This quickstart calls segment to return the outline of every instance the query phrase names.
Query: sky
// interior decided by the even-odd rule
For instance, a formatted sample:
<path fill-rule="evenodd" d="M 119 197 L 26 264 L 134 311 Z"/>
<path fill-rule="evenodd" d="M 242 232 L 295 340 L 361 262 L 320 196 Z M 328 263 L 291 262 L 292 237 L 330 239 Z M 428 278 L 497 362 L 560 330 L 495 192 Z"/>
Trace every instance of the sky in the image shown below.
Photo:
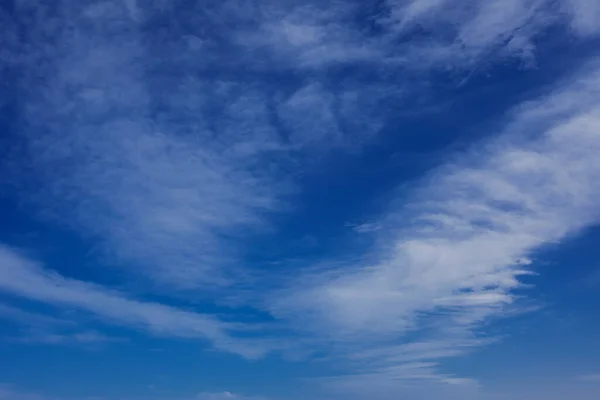
<path fill-rule="evenodd" d="M 0 400 L 532 400 L 597 399 L 600 395 L 600 2 L 596 0 L 98 0 L 0 1 Z"/>

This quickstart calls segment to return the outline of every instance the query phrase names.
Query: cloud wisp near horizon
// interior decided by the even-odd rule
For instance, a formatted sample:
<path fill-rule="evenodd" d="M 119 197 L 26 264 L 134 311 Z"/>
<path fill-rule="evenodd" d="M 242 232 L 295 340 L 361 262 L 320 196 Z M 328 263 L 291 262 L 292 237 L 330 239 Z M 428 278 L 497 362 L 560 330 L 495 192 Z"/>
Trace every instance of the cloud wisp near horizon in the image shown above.
<path fill-rule="evenodd" d="M 1 6 L 0 70 L 2 77 L 0 160 L 0 336 L 14 347 L 10 354 L 23 360 L 13 368 L 0 371 L 0 397 L 33 398 L 83 398 L 226 399 L 432 399 L 442 395 L 477 399 L 542 398 L 550 392 L 529 388 L 514 379 L 514 390 L 497 390 L 500 380 L 460 363 L 511 343 L 512 319 L 534 319 L 546 302 L 539 300 L 562 279 L 577 279 L 576 269 L 545 255 L 592 233 L 600 219 L 600 2 L 589 0 L 387 0 L 369 3 L 354 1 L 156 1 L 114 0 L 38 3 L 26 0 Z M 87 392 L 34 384 L 18 395 L 23 376 L 13 370 L 27 368 L 29 346 L 69 346 L 110 354 L 112 364 L 125 361 L 110 350 L 115 347 L 138 349 L 140 335 L 159 343 L 167 355 L 141 366 L 134 380 L 153 367 L 154 381 L 141 388 L 121 382 L 109 391 L 90 380 Z M 556 393 L 579 382 L 578 397 L 592 399 L 597 365 L 589 356 Z M 192 352 L 202 365 L 213 365 L 212 378 L 194 376 L 185 359 Z M 563 275 L 544 282 L 546 261 L 560 264 Z M 569 300 L 565 310 L 586 310 L 596 299 Z M 526 363 L 517 351 L 486 363 L 505 362 Z M 66 372 L 83 365 L 79 358 L 57 367 Z M 186 374 L 161 370 L 169 363 Z M 231 387 L 215 387 L 210 381 L 231 382 Z M 241 376 L 261 373 L 251 384 Z M 588 323 L 585 334 L 592 336 L 596 325 Z M 556 301 L 567 292 L 556 289 Z"/>

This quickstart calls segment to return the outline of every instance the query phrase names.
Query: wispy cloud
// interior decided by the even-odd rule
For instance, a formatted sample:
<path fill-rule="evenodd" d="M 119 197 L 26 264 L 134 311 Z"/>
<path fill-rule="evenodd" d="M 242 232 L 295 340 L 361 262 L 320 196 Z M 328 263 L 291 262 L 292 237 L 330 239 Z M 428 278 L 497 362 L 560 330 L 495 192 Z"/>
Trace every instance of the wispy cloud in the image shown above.
<path fill-rule="evenodd" d="M 32 344 L 37 345 L 41 344 L 48 345 L 60 345 L 81 347 L 87 349 L 96 349 L 100 346 L 108 344 L 122 343 L 126 343 L 127 339 L 117 337 L 113 337 L 94 331 L 82 331 L 74 333 L 59 333 L 32 331 L 26 331 L 16 338 L 12 338 L 11 342 L 22 344 Z"/>
<path fill-rule="evenodd" d="M 47 270 L 34 261 L 26 258 L 3 245 L 0 249 L 0 290 L 25 298 L 58 306 L 67 306 L 97 315 L 109 323 L 141 330 L 158 336 L 208 340 L 218 349 L 235 353 L 252 358 L 262 355 L 266 349 L 257 342 L 248 345 L 242 340 L 235 339 L 231 334 L 241 326 L 222 322 L 213 316 L 183 310 L 157 303 L 134 300 L 121 293 L 113 291 L 94 284 L 63 277 L 53 271 Z M 90 340 L 97 337 L 83 334 L 78 337 L 80 341 Z"/>
<path fill-rule="evenodd" d="M 135 263 L 159 281 L 188 286 L 207 281 L 218 283 L 226 279 L 217 267 L 232 261 L 221 247 L 220 236 L 237 236 L 243 229 L 263 224 L 261 214 L 279 208 L 277 196 L 282 191 L 269 183 L 269 168 L 259 156 L 279 151 L 276 133 L 264 120 L 265 114 L 260 97 L 249 88 L 232 87 L 238 94 L 226 99 L 225 116 L 217 121 L 208 119 L 207 91 L 219 91 L 215 86 L 178 73 L 176 66 L 162 77 L 141 79 L 160 66 L 145 54 L 135 23 L 127 19 L 113 2 L 105 2 L 102 14 L 91 14 L 95 7 L 65 7 L 64 13 L 72 19 L 74 31 L 54 33 L 69 49 L 63 56 L 52 54 L 47 61 L 56 64 L 53 69 L 26 64 L 31 73 L 44 75 L 46 84 L 33 90 L 30 81 L 24 82 L 26 103 L 23 128 L 29 145 L 28 155 L 44 190 L 37 196 L 44 196 L 44 206 L 57 206 L 51 212 L 104 242 L 107 249 L 120 259 Z M 57 47 L 38 51 L 58 52 Z"/>
<path fill-rule="evenodd" d="M 365 223 L 359 224 L 355 224 L 349 223 L 345 225 L 349 227 L 358 233 L 371 233 L 379 231 L 383 227 L 377 223 L 367 222 Z"/>
<path fill-rule="evenodd" d="M 227 391 L 221 392 L 205 392 L 193 395 L 186 396 L 166 397 L 152 397 L 153 399 L 162 400 L 270 400 L 264 397 L 260 397 L 250 396 L 234 393 Z M 8 384 L 0 383 L 0 400 L 61 400 L 74 399 L 63 397 L 59 398 L 52 396 L 43 395 L 19 388 Z M 81 400 L 138 400 L 142 397 L 111 397 L 90 396 L 77 399 Z"/>
<path fill-rule="evenodd" d="M 12 166 L 24 196 L 41 208 L 44 216 L 76 229 L 107 253 L 112 264 L 124 266 L 141 276 L 171 287 L 192 288 L 203 284 L 206 291 L 241 279 L 244 273 L 236 262 L 245 249 L 244 237 L 269 229 L 268 217 L 288 207 L 286 200 L 294 190 L 293 175 L 306 169 L 306 165 L 298 166 L 298 157 L 360 143 L 379 129 L 380 103 L 391 91 L 376 85 L 358 86 L 351 82 L 333 90 L 318 79 L 292 80 L 290 87 L 277 87 L 267 78 L 245 76 L 246 66 L 236 66 L 233 73 L 221 73 L 215 78 L 212 68 L 222 69 L 222 57 L 213 58 L 214 48 L 193 44 L 205 40 L 199 32 L 183 32 L 168 39 L 141 32 L 141 21 L 157 12 L 152 7 L 138 6 L 133 19 L 131 2 L 106 1 L 91 5 L 76 5 L 61 1 L 46 19 L 47 8 L 30 3 L 20 4 L 11 19 L 36 19 L 28 36 L 47 36 L 53 39 L 35 41 L 31 48 L 8 51 L 3 57 L 24 71 L 14 85 L 22 101 Z M 165 24 L 181 24 L 168 19 Z M 44 84 L 35 84 L 40 76 Z"/>
<path fill-rule="evenodd" d="M 213 393 L 202 393 L 198 395 L 199 400 L 200 399 L 213 400 L 234 399 L 239 397 L 228 391 L 223 391 L 225 392 Z"/>
<path fill-rule="evenodd" d="M 237 32 L 233 36 L 237 43 L 245 48 L 258 49 L 269 55 L 271 60 L 277 64 L 294 65 L 310 69 L 348 63 L 370 63 L 379 61 L 385 56 L 384 49 L 376 39 L 368 38 L 351 23 L 359 7 L 353 2 L 342 3 L 338 2 L 316 2 L 310 1 L 303 4 L 267 3 L 266 12 L 260 12 L 255 15 L 255 23 L 249 31 L 242 30 Z"/>
<path fill-rule="evenodd" d="M 26 311 L 20 308 L 14 307 L 7 304 L 0 303 L 0 318 L 12 321 L 22 325 L 33 326 L 37 327 L 44 326 L 60 326 L 69 325 L 73 322 L 67 320 L 43 314 Z"/>
<path fill-rule="evenodd" d="M 4 319 L 17 325 L 20 329 L 18 336 L 10 336 L 4 339 L 20 343 L 41 344 L 82 345 L 95 345 L 105 343 L 123 342 L 125 339 L 116 337 L 112 337 L 92 330 L 84 331 L 80 330 L 75 321 L 65 318 L 56 317 L 39 313 L 27 311 L 19 308 L 0 303 L 0 320 Z"/>
<path fill-rule="evenodd" d="M 518 300 L 515 290 L 520 288 L 519 276 L 529 273 L 527 267 L 535 250 L 557 242 L 598 221 L 600 191 L 595 183 L 600 173 L 600 163 L 596 154 L 600 149 L 600 68 L 594 63 L 575 78 L 540 100 L 522 105 L 515 110 L 503 133 L 498 139 L 479 145 L 456 161 L 440 167 L 419 185 L 406 206 L 394 203 L 381 220 L 380 243 L 373 252 L 365 257 L 365 263 L 308 275 L 273 302 L 272 312 L 282 318 L 288 318 L 316 336 L 341 345 L 339 356 L 349 361 L 356 374 L 346 380 L 349 384 L 360 379 L 382 379 L 387 382 L 425 380 L 462 384 L 468 382 L 440 372 L 438 363 L 444 358 L 458 356 L 494 340 L 481 329 L 486 321 L 503 316 Z"/>
<path fill-rule="evenodd" d="M 0 320 L 5 320 L 18 326 L 20 329 L 18 336 L 5 338 L 8 340 L 21 343 L 46 344 L 65 344 L 69 345 L 116 342 L 123 339 L 113 338 L 94 331 L 79 331 L 75 322 L 71 320 L 28 311 L 15 307 L 0 303 Z"/>
<path fill-rule="evenodd" d="M 252 30 L 238 32 L 242 46 L 270 54 L 275 65 L 293 65 L 309 69 L 352 64 L 369 64 L 414 70 L 479 68 L 490 62 L 512 58 L 534 63 L 538 38 L 552 27 L 563 27 L 575 37 L 585 38 L 597 35 L 600 31 L 596 23 L 599 11 L 598 3 L 590 0 L 519 0 L 497 1 L 473 0 L 387 0 L 370 7 L 358 2 L 341 2 L 331 1 L 315 3 L 268 5 L 257 10 L 269 10 L 253 14 Z M 356 18 L 368 19 L 370 30 L 356 23 Z"/>
<path fill-rule="evenodd" d="M 270 228 L 270 216 L 289 209 L 298 184 L 293 180 L 326 152 L 358 148 L 380 129 L 385 117 L 399 112 L 398 98 L 414 99 L 414 82 L 404 76 L 406 71 L 473 70 L 512 58 L 534 64 L 538 38 L 553 28 L 568 30 L 571 37 L 590 38 L 599 34 L 600 3 L 592 0 L 389 0 L 372 7 L 362 2 L 229 1 L 194 5 L 182 12 L 174 2 L 102 1 L 91 4 L 60 1 L 55 5 L 19 1 L 12 15 L 1 14 L 7 34 L 0 38 L 2 65 L 20 70 L 11 94 L 19 100 L 10 165 L 20 196 L 41 210 L 36 216 L 71 227 L 102 249 L 106 260 L 165 288 L 192 289 L 218 302 L 226 285 L 249 282 L 253 268 L 242 261 L 251 241 Z M 539 101 L 523 104 L 512 112 L 500 139 L 480 144 L 434 171 L 408 196 L 391 203 L 379 219 L 351 227 L 374 237 L 377 245 L 359 261 L 339 259 L 324 262 L 279 291 L 257 290 L 282 330 L 306 336 L 292 345 L 317 347 L 348 374 L 325 381 L 356 393 L 366 388 L 386 397 L 402 384 L 412 396 L 412 384 L 427 382 L 437 395 L 451 387 L 460 395 L 478 391 L 477 382 L 445 372 L 442 360 L 459 356 L 499 340 L 482 329 L 486 322 L 520 310 L 516 292 L 536 250 L 575 234 L 598 220 L 600 161 L 600 68 L 595 64 Z M 0 246 L 0 290 L 22 298 L 95 314 L 105 322 L 144 331 L 157 336 L 209 340 L 216 348 L 252 358 L 268 352 L 271 343 L 242 340 L 245 325 L 137 297 L 86 281 L 67 277 L 8 246 Z M 57 321 L 15 308 L 0 305 L 0 315 L 26 325 L 50 325 Z M 70 338 L 82 342 L 103 341 L 101 332 L 86 330 Z M 224 392 L 201 395 L 208 399 L 245 398 Z M 66 341 L 61 332 L 40 336 L 40 340 Z M 369 73 L 353 73 L 352 67 L 368 64 Z M 332 72 L 346 68 L 351 71 L 342 79 Z M 366 76 L 382 72 L 382 80 Z M 269 280 L 278 287 L 280 275 Z"/>
<path fill-rule="evenodd" d="M 227 391 L 222 392 L 208 393 L 209 392 L 201 393 L 196 397 L 199 400 L 269 400 L 263 397 L 248 396 L 234 393 Z"/>
<path fill-rule="evenodd" d="M 589 35 L 598 34 L 600 31 L 597 22 L 600 18 L 600 4 L 592 0 L 568 0 L 565 7 L 572 19 L 571 27 L 581 35 Z"/>
<path fill-rule="evenodd" d="M 412 68 L 423 68 L 433 63 L 475 62 L 491 52 L 525 53 L 537 32 L 556 20 L 576 24 L 581 35 L 595 33 L 585 18 L 598 10 L 593 2 L 568 1 L 557 11 L 544 1 L 481 2 L 421 1 L 384 3 L 384 11 L 367 10 L 354 2 L 342 7 L 338 2 L 312 3 L 301 7 L 277 3 L 240 5 L 230 1 L 218 7 L 219 13 L 240 21 L 234 33 L 219 24 L 220 38 L 229 44 L 214 45 L 215 38 L 193 31 L 179 33 L 170 38 L 148 37 L 141 33 L 141 22 L 158 12 L 152 6 L 109 0 L 92 5 L 75 6 L 60 1 L 55 10 L 32 3 L 20 3 L 11 19 L 27 16 L 36 20 L 28 36 L 53 38 L 33 41 L 35 45 L 23 50 L 18 44 L 16 31 L 6 36 L 7 46 L 2 60 L 25 71 L 16 85 L 23 104 L 19 127 L 26 150 L 15 155 L 30 162 L 21 168 L 35 177 L 21 175 L 18 180 L 40 189 L 29 196 L 43 201 L 46 214 L 71 225 L 101 245 L 114 262 L 162 284 L 187 288 L 204 284 L 206 289 L 230 283 L 243 275 L 236 261 L 244 251 L 244 237 L 267 227 L 268 216 L 287 207 L 285 199 L 293 186 L 289 167 L 298 151 L 360 144 L 381 128 L 382 100 L 394 101 L 405 88 L 391 91 L 389 85 L 359 84 L 350 80 L 334 88 L 315 77 L 285 88 L 276 88 L 266 79 L 246 79 L 244 73 L 258 61 L 244 57 L 245 52 L 260 55 L 259 46 L 296 66 L 315 68 L 334 62 L 350 65 L 360 59 L 384 65 L 400 62 Z M 397 39 L 412 32 L 417 25 L 431 32 L 427 43 L 412 47 Z M 372 34 L 358 30 L 353 22 L 359 12 L 368 14 L 378 28 Z M 218 24 L 212 11 L 196 13 L 207 24 Z M 210 71 L 227 65 L 235 72 L 214 78 Z M 177 24 L 163 13 L 166 24 Z M 280 61 L 270 66 L 282 68 Z M 44 85 L 35 84 L 40 76 Z"/>
<path fill-rule="evenodd" d="M 407 61 L 421 61 L 416 67 L 458 67 L 479 68 L 484 64 L 506 58 L 522 59 L 526 62 L 534 62 L 538 38 L 550 27 L 565 27 L 576 36 L 587 37 L 595 35 L 600 32 L 596 27 L 592 28 L 588 18 L 598 13 L 598 6 L 589 1 L 567 0 L 556 2 L 548 0 L 519 0 L 497 1 L 471 0 L 467 1 L 449 0 L 395 0 L 390 2 L 390 15 L 386 22 L 395 33 L 401 35 L 408 35 L 416 29 L 425 34 L 422 38 L 417 34 L 417 38 L 408 45 Z"/>

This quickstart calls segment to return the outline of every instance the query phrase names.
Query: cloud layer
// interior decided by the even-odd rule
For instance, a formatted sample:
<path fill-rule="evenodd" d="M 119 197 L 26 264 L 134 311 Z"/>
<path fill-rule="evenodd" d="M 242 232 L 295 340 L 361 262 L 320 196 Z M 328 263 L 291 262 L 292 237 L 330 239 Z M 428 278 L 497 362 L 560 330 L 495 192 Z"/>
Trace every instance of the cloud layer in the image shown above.
<path fill-rule="evenodd" d="M 241 340 L 234 339 L 230 334 L 234 330 L 239 329 L 242 325 L 228 324 L 219 320 L 213 316 L 186 311 L 158 303 L 138 301 L 123 294 L 91 283 L 65 278 L 50 270 L 45 269 L 34 261 L 24 257 L 12 249 L 2 246 L 0 250 L 0 290 L 28 299 L 46 303 L 59 307 L 70 307 L 97 315 L 110 323 L 145 331 L 158 336 L 209 340 L 218 349 L 236 353 L 252 358 L 262 355 L 265 350 L 258 341 L 247 345 Z"/>
<path fill-rule="evenodd" d="M 387 0 L 371 4 L 355 1 L 237 1 L 184 3 L 103 0 L 44 4 L 24 0 L 1 12 L 0 68 L 9 78 L 2 84 L 15 115 L 7 134 L 11 144 L 2 150 L 2 183 L 36 220 L 65 229 L 93 248 L 94 267 L 122 277 L 129 293 L 101 285 L 28 253 L 0 242 L 0 292 L 58 309 L 71 308 L 99 317 L 102 322 L 166 338 L 201 339 L 218 349 L 254 359 L 276 350 L 320 356 L 339 373 L 320 380 L 339 397 L 384 398 L 401 392 L 407 397 L 430 396 L 483 396 L 478 381 L 445 370 L 444 361 L 501 340 L 485 328 L 487 323 L 525 311 L 521 276 L 529 274 L 536 252 L 597 224 L 600 213 L 600 63 L 592 61 L 539 98 L 514 107 L 502 120 L 503 128 L 480 136 L 488 138 L 458 153 L 405 190 L 396 189 L 376 219 L 344 226 L 375 243 L 353 260 L 340 252 L 303 269 L 306 263 L 277 260 L 282 269 L 267 271 L 248 257 L 258 241 L 278 246 L 277 235 L 285 234 L 282 219 L 293 219 L 301 204 L 306 177 L 325 172 L 329 158 L 354 156 L 393 127 L 401 114 L 422 112 L 420 101 L 430 95 L 430 77 L 452 75 L 451 83 L 496 65 L 534 66 L 543 37 L 552 33 L 578 44 L 592 43 L 600 33 L 600 3 L 592 0 Z M 85 326 L 66 337 L 56 326 L 70 322 L 0 303 L 0 316 L 40 333 L 36 340 L 50 342 L 100 342 L 112 339 Z M 198 298 L 220 313 L 197 312 L 180 304 L 197 304 Z M 225 391 L 199 398 L 242 398 Z M 243 311 L 266 320 L 250 324 Z M 0 386 L 0 399 L 11 391 Z"/>
<path fill-rule="evenodd" d="M 349 359 L 361 375 L 349 377 L 347 383 L 360 386 L 361 378 L 387 381 L 430 379 L 452 384 L 469 384 L 468 380 L 457 379 L 437 371 L 440 360 L 463 354 L 494 340 L 481 329 L 486 321 L 503 316 L 512 309 L 519 297 L 514 291 L 522 287 L 518 276 L 529 273 L 527 267 L 535 251 L 575 234 L 598 221 L 600 210 L 598 203 L 600 192 L 595 182 L 600 174 L 600 163 L 597 156 L 600 146 L 600 70 L 594 62 L 576 77 L 540 100 L 522 105 L 514 110 L 511 120 L 498 138 L 475 146 L 469 153 L 458 156 L 456 161 L 438 168 L 414 191 L 410 198 L 392 204 L 380 221 L 379 243 L 363 264 L 347 264 L 340 268 L 308 274 L 271 304 L 274 314 L 297 323 L 327 343 L 332 341 L 341 345 L 339 356 Z"/>

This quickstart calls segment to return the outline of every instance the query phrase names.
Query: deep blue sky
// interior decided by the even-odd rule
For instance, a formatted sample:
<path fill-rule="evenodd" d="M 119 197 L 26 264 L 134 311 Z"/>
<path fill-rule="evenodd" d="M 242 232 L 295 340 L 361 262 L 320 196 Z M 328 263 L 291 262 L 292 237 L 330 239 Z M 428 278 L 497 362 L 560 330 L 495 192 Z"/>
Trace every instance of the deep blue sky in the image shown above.
<path fill-rule="evenodd" d="M 476 400 L 593 400 L 600 394 L 600 225 L 600 3 L 595 0 L 575 0 L 187 1 L 141 0 L 47 1 L 2 1 L 0 14 L 0 400 L 229 400 L 432 400 L 440 398 Z"/>

